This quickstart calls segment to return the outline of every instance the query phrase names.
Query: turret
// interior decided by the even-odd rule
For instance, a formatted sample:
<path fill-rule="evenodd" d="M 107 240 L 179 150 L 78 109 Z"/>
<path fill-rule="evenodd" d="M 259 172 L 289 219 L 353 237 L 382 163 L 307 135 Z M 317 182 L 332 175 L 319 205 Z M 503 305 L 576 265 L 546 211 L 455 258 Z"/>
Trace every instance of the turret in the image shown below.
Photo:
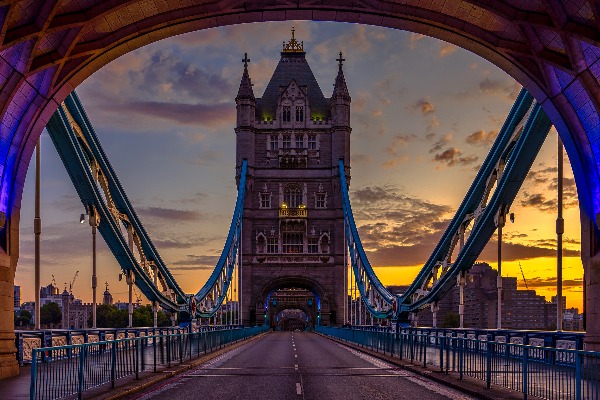
<path fill-rule="evenodd" d="M 253 127 L 255 119 L 256 101 L 253 91 L 250 77 L 248 71 L 248 64 L 249 60 L 246 52 L 243 60 L 244 64 L 244 69 L 243 74 L 236 99 L 237 117 L 237 127 Z"/>
<path fill-rule="evenodd" d="M 331 107 L 332 125 L 333 130 L 332 135 L 332 168 L 336 169 L 339 159 L 343 159 L 347 169 L 346 174 L 349 178 L 350 152 L 350 134 L 351 130 L 350 123 L 350 108 L 351 98 L 346 84 L 342 66 L 345 59 L 342 58 L 342 52 L 340 51 L 338 60 L 339 68 L 330 102 Z"/>
<path fill-rule="evenodd" d="M 237 136 L 236 145 L 236 165 L 239 170 L 243 159 L 247 159 L 250 167 L 254 167 L 255 145 L 255 134 L 254 127 L 256 108 L 256 100 L 252 89 L 252 85 L 248 71 L 248 66 L 249 60 L 246 52 L 242 61 L 244 64 L 244 69 L 240 85 L 236 99 L 237 119 L 237 124 L 235 131 Z"/>
<path fill-rule="evenodd" d="M 339 65 L 339 70 L 335 81 L 334 88 L 331 99 L 331 105 L 333 124 L 334 127 L 350 127 L 350 108 L 351 98 L 346 84 L 342 66 L 345 59 L 342 58 L 342 52 L 340 52 L 338 61 Z"/>

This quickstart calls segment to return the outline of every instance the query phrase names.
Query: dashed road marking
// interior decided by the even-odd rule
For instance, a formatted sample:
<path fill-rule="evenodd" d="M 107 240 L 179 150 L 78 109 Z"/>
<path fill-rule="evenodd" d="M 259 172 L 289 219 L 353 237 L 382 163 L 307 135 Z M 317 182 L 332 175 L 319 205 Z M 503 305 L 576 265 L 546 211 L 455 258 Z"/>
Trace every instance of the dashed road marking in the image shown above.
<path fill-rule="evenodd" d="M 302 394 L 302 390 L 301 383 L 296 383 L 296 391 L 297 395 L 301 395 Z"/>

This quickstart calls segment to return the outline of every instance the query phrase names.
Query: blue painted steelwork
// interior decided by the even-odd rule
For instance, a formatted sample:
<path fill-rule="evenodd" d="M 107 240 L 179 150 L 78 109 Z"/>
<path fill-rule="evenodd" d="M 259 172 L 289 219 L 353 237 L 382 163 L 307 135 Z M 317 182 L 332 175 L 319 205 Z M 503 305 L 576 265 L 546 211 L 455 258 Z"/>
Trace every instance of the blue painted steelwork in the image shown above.
<path fill-rule="evenodd" d="M 418 328 L 403 329 L 396 333 L 386 328 L 365 328 L 361 329 L 326 327 L 315 327 L 316 331 L 325 335 L 343 340 L 377 352 L 382 352 L 391 356 L 427 368 L 431 368 L 447 374 L 453 374 L 460 380 L 466 375 L 481 381 L 488 389 L 492 384 L 524 393 L 524 398 L 530 396 L 546 399 L 598 399 L 600 395 L 600 378 L 598 371 L 600 364 L 600 352 L 592 352 L 570 347 L 562 348 L 534 344 L 532 336 L 549 335 L 554 337 L 553 343 L 570 341 L 575 347 L 582 342 L 583 335 L 563 332 L 522 332 L 514 331 L 510 334 L 491 330 L 475 332 L 468 330 L 426 330 Z"/>
<path fill-rule="evenodd" d="M 158 334 L 90 343 L 34 349 L 32 355 L 30 390 L 30 399 L 55 399 L 75 396 L 81 399 L 84 392 L 108 383 L 114 390 L 117 380 L 129 377 L 139 378 L 139 372 L 161 370 L 219 349 L 224 345 L 251 337 L 266 331 L 267 327 L 257 326 L 258 327 L 220 329 L 189 333 L 164 333 L 161 329 Z"/>
<path fill-rule="evenodd" d="M 242 226 L 242 221 L 246 184 L 247 164 L 247 160 L 243 160 L 241 166 L 239 179 L 238 192 L 234 213 L 225 245 L 218 262 L 207 282 L 199 291 L 195 296 L 198 305 L 197 310 L 197 315 L 204 317 L 212 317 L 218 310 L 222 304 L 225 298 L 232 281 L 234 271 L 239 259 L 238 249 L 241 242 Z"/>
<path fill-rule="evenodd" d="M 405 293 L 396 297 L 389 293 L 377 278 L 370 265 L 360 241 L 352 214 L 345 177 L 344 162 L 339 160 L 339 169 L 345 218 L 347 244 L 351 263 L 361 297 L 368 311 L 376 318 L 397 317 L 402 312 L 411 312 L 420 310 L 429 304 L 437 302 L 455 285 L 457 277 L 470 269 L 496 229 L 499 219 L 504 219 L 551 126 L 550 121 L 539 105 L 526 91 L 522 90 L 480 170 L 452 220 L 426 263 Z M 467 239 L 454 262 L 450 260 L 457 243 L 465 238 L 466 229 L 472 222 L 474 223 Z"/>
<path fill-rule="evenodd" d="M 83 205 L 90 214 L 96 213 L 100 216 L 99 231 L 124 272 L 131 271 L 136 275 L 135 283 L 150 301 L 156 301 L 164 308 L 170 310 L 179 310 L 183 304 L 187 307 L 187 297 L 172 276 L 156 250 L 129 201 L 99 142 L 88 118 L 75 92 L 72 92 L 51 118 L 47 126 L 48 132 L 66 168 Z M 133 250 L 134 244 L 140 256 L 138 261 Z M 129 237 L 129 245 L 122 229 L 123 227 Z"/>
<path fill-rule="evenodd" d="M 339 160 L 340 186 L 344 216 L 344 224 L 346 240 L 351 265 L 361 297 L 368 311 L 376 318 L 386 318 L 392 316 L 394 309 L 395 296 L 391 294 L 379 280 L 372 268 L 364 251 L 355 223 L 350 203 L 348 189 L 345 174 L 345 169 L 343 160 Z"/>

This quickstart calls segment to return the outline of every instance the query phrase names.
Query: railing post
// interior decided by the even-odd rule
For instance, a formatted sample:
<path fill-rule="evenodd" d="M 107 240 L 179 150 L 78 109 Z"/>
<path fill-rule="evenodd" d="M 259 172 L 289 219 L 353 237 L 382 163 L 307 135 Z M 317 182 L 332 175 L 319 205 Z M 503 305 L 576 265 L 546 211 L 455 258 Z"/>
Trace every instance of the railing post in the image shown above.
<path fill-rule="evenodd" d="M 156 349 L 157 339 L 156 332 L 153 332 L 153 340 L 152 338 L 153 346 L 153 372 L 156 372 L 157 362 L 157 353 Z"/>
<path fill-rule="evenodd" d="M 525 400 L 527 399 L 527 395 L 528 389 L 527 391 L 528 384 L 527 380 L 528 360 L 528 347 L 524 345 L 523 349 L 522 370 L 522 383 L 523 399 Z"/>
<path fill-rule="evenodd" d="M 486 387 L 489 389 L 491 386 L 491 379 L 492 357 L 492 336 L 491 334 L 487 334 L 486 339 Z"/>
<path fill-rule="evenodd" d="M 580 350 L 577 350 L 575 354 L 575 380 L 576 378 L 575 387 L 575 396 L 576 400 L 581 400 L 582 398 L 581 388 L 582 382 L 581 370 L 582 364 L 583 354 L 580 353 Z M 33 373 L 33 368 L 32 371 Z"/>
<path fill-rule="evenodd" d="M 134 338 L 134 358 L 135 368 L 134 366 L 135 374 L 135 380 L 139 380 L 139 350 L 141 346 L 139 346 L 139 342 L 138 338 Z"/>
<path fill-rule="evenodd" d="M 436 336 L 436 342 L 439 338 L 440 342 L 440 346 L 439 349 L 440 355 L 439 359 L 440 363 L 440 371 L 443 372 L 444 370 L 444 357 L 445 341 L 445 337 L 440 337 L 442 338 L 437 337 L 437 333 Z"/>
<path fill-rule="evenodd" d="M 32 352 L 32 361 L 31 370 L 30 375 L 31 373 L 30 386 L 30 400 L 34 400 L 36 396 L 36 392 L 37 370 L 37 349 L 33 349 Z"/>
<path fill-rule="evenodd" d="M 116 370 L 117 346 L 117 342 L 113 340 L 111 343 L 111 387 L 115 389 L 116 374 Z"/>
<path fill-rule="evenodd" d="M 459 376 L 459 380 L 462 380 L 463 376 L 464 364 L 463 366 L 464 360 L 464 356 L 463 352 L 466 338 L 460 338 L 458 344 L 458 355 L 459 357 L 458 362 Z"/>
<path fill-rule="evenodd" d="M 171 366 L 171 336 L 169 333 L 166 337 L 166 348 L 167 358 L 167 362 L 169 369 Z"/>
<path fill-rule="evenodd" d="M 85 356 L 86 348 L 87 347 L 83 346 L 82 347 L 79 354 L 79 356 L 78 381 L 78 399 L 81 400 L 82 398 L 82 393 L 84 389 L 84 370 Z"/>
<path fill-rule="evenodd" d="M 429 341 L 429 337 L 426 333 L 425 335 L 421 335 L 421 341 L 422 345 L 421 347 L 423 350 L 423 367 L 426 368 L 427 356 L 427 346 Z"/>

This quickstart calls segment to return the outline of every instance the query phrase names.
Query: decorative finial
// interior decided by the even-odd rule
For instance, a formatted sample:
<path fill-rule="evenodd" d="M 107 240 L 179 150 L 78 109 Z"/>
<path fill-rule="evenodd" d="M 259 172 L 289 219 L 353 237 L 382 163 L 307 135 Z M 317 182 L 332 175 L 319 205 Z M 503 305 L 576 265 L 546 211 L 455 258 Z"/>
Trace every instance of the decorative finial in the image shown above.
<path fill-rule="evenodd" d="M 298 42 L 295 38 L 295 29 L 296 28 L 292 27 L 292 36 L 289 42 L 286 44 L 284 40 L 283 45 L 283 52 L 303 52 L 303 41 L 299 43 Z"/>
<path fill-rule="evenodd" d="M 344 62 L 345 60 L 346 59 L 342 58 L 342 53 L 340 50 L 339 54 L 339 58 L 335 60 L 339 62 L 339 70 L 342 71 L 343 60 Z"/>
<path fill-rule="evenodd" d="M 108 285 L 109 287 L 107 280 L 105 283 L 105 291 L 108 291 Z"/>
<path fill-rule="evenodd" d="M 247 53 L 244 54 L 244 59 L 242 59 L 242 61 L 244 64 L 244 68 L 247 68 L 248 64 L 250 61 L 250 60 L 247 55 Z"/>

